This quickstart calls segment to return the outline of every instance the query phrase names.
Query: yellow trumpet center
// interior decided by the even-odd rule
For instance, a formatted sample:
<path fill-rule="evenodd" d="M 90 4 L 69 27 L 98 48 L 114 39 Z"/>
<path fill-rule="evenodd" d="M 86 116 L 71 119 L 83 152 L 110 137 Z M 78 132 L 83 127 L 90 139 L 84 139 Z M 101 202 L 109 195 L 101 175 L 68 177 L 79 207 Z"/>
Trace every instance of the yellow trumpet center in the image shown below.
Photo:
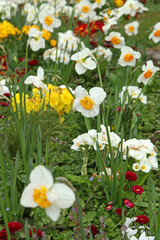
<path fill-rule="evenodd" d="M 160 37 L 160 29 L 158 30 L 154 33 L 155 38 L 156 37 Z"/>
<path fill-rule="evenodd" d="M 134 59 L 133 55 L 129 53 L 127 53 L 126 55 L 125 53 L 124 60 L 124 61 L 129 62 Z"/>
<path fill-rule="evenodd" d="M 142 170 L 146 170 L 146 166 L 142 165 L 141 168 Z"/>
<path fill-rule="evenodd" d="M 116 45 L 121 43 L 121 40 L 115 36 L 113 38 L 112 36 L 111 43 Z"/>
<path fill-rule="evenodd" d="M 130 25 L 132 26 L 129 26 L 128 30 L 130 31 L 128 32 L 133 32 L 134 30 L 134 26 Z"/>
<path fill-rule="evenodd" d="M 153 72 L 150 70 L 149 70 L 145 73 L 144 74 L 145 79 L 146 78 L 150 78 L 152 76 Z"/>
<path fill-rule="evenodd" d="M 33 196 L 33 200 L 42 208 L 46 208 L 50 206 L 51 204 L 50 200 L 49 202 L 46 195 L 47 191 L 47 188 L 44 186 L 40 186 L 40 188 L 38 188 L 34 189 Z"/>
<path fill-rule="evenodd" d="M 84 13 L 88 13 L 90 9 L 88 6 L 83 6 L 82 10 Z"/>
<path fill-rule="evenodd" d="M 95 0 L 96 3 L 99 4 L 101 3 L 101 0 Z"/>
<path fill-rule="evenodd" d="M 94 105 L 94 101 L 90 98 L 88 97 L 84 97 L 84 98 L 80 100 L 80 104 L 82 105 L 84 109 L 88 110 L 92 110 Z"/>
<path fill-rule="evenodd" d="M 45 22 L 48 26 L 52 24 L 53 20 L 50 16 L 46 16 L 45 18 Z"/>

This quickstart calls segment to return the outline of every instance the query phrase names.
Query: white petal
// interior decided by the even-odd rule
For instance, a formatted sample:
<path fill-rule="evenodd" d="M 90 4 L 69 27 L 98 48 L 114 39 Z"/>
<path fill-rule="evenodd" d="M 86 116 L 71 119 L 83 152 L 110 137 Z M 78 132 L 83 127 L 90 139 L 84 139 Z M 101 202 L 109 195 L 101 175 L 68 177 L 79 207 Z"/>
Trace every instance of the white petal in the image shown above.
<path fill-rule="evenodd" d="M 84 65 L 85 65 L 85 67 L 91 70 L 92 70 L 96 68 L 96 64 L 91 58 L 87 58 L 89 59 L 86 59 L 86 61 Z"/>
<path fill-rule="evenodd" d="M 40 31 L 36 28 L 33 27 L 29 30 L 28 35 L 30 37 L 37 37 Z"/>
<path fill-rule="evenodd" d="M 57 200 L 55 202 L 56 206 L 63 209 L 68 208 L 72 206 L 75 200 L 75 195 L 72 189 L 65 184 L 61 183 L 55 183 L 51 191 L 56 196 Z"/>
<path fill-rule="evenodd" d="M 80 98 L 81 99 L 82 97 L 82 100 L 84 96 L 88 96 L 88 92 L 80 85 L 81 86 L 77 86 L 75 90 L 75 92 L 76 98 Z"/>
<path fill-rule="evenodd" d="M 53 178 L 51 172 L 45 167 L 40 165 L 36 167 L 32 170 L 32 171 L 30 175 L 30 179 L 31 183 L 36 184 L 40 186 L 47 186 L 47 188 L 50 188 L 53 184 Z"/>
<path fill-rule="evenodd" d="M 71 60 L 78 60 L 78 54 L 76 53 L 71 56 Z"/>
<path fill-rule="evenodd" d="M 25 188 L 23 192 L 20 200 L 20 204 L 25 207 L 30 207 L 34 208 L 38 206 L 38 205 L 33 199 L 33 192 L 36 187 L 36 186 L 31 183 L 29 184 L 25 187 Z"/>
<path fill-rule="evenodd" d="M 37 81 L 37 77 L 36 76 L 30 75 L 29 78 L 28 76 L 24 82 L 26 84 L 32 84 L 34 82 L 32 81 Z"/>
<path fill-rule="evenodd" d="M 86 69 L 80 62 L 77 62 L 75 66 L 75 68 L 76 72 L 80 75 L 86 72 L 87 71 L 87 67 Z"/>
<path fill-rule="evenodd" d="M 37 71 L 37 78 L 41 80 L 43 80 L 44 76 L 44 71 L 42 67 L 39 67 Z"/>
<path fill-rule="evenodd" d="M 94 87 L 90 89 L 89 93 L 94 102 L 96 102 L 96 104 L 101 104 L 105 98 L 106 97 L 106 93 L 102 88 L 98 87 Z"/>
<path fill-rule="evenodd" d="M 60 216 L 60 208 L 57 207 L 52 204 L 50 207 L 46 208 L 45 209 L 46 213 L 53 221 L 57 221 Z"/>

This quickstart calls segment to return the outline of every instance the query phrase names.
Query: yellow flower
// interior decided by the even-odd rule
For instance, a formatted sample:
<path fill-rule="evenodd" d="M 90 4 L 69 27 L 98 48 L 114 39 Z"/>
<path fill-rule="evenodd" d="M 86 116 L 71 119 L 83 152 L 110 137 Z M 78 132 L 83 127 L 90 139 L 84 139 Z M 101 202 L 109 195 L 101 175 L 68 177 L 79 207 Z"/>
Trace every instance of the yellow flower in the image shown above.
<path fill-rule="evenodd" d="M 57 43 L 57 41 L 53 39 L 52 38 L 50 42 L 51 46 L 55 47 Z"/>
<path fill-rule="evenodd" d="M 114 2 L 116 5 L 116 7 L 120 7 L 124 5 L 124 1 L 122 0 L 114 0 Z"/>
<path fill-rule="evenodd" d="M 45 40 L 49 40 L 51 37 L 51 33 L 47 31 L 44 29 L 42 30 L 43 34 L 42 32 L 42 36 Z"/>

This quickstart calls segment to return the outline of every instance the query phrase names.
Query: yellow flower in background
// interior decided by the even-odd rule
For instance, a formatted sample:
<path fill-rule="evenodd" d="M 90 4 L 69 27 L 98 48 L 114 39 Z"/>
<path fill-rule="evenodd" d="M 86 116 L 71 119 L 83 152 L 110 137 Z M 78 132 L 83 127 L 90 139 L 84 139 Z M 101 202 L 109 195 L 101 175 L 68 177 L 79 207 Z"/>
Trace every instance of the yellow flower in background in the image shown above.
<path fill-rule="evenodd" d="M 68 114 L 70 110 L 71 110 L 73 105 L 74 99 L 70 92 L 64 86 L 63 88 L 56 86 L 51 85 L 53 84 L 48 84 L 48 88 L 49 92 L 46 92 L 44 97 L 37 88 L 33 88 L 32 91 L 32 96 L 30 99 L 27 93 L 25 96 L 25 101 L 26 105 L 24 105 L 24 94 L 23 92 L 22 99 L 22 105 L 23 109 L 25 106 L 26 111 L 29 115 L 31 112 L 37 112 L 42 110 L 44 111 L 49 107 L 53 108 L 54 109 L 58 112 L 60 118 L 60 122 L 61 124 L 64 120 L 63 113 Z M 14 111 L 18 110 L 19 111 L 21 106 L 20 101 L 20 96 L 18 92 L 11 100 L 13 109 Z M 16 103 L 15 101 L 16 98 Z M 17 104 L 17 109 L 16 107 Z"/>
<path fill-rule="evenodd" d="M 29 30 L 33 27 L 39 30 L 41 29 L 36 25 L 35 25 L 27 26 L 29 25 L 24 25 L 22 29 L 22 33 L 28 35 Z"/>
<path fill-rule="evenodd" d="M 57 43 L 58 42 L 54 39 L 50 39 L 52 40 L 50 42 L 51 46 L 55 47 Z"/>
<path fill-rule="evenodd" d="M 44 29 L 42 31 L 42 36 L 45 40 L 49 40 L 51 37 L 51 33 Z"/>
<path fill-rule="evenodd" d="M 120 7 L 124 5 L 124 1 L 122 0 L 114 0 L 114 2 L 116 5 L 116 7 Z"/>
<path fill-rule="evenodd" d="M 14 27 L 15 26 L 9 23 L 9 22 L 5 20 L 5 22 L 4 20 L 1 24 L 0 22 L 0 39 L 2 39 L 6 38 L 10 35 L 17 36 L 15 35 L 20 35 L 21 33 L 19 29 Z"/>

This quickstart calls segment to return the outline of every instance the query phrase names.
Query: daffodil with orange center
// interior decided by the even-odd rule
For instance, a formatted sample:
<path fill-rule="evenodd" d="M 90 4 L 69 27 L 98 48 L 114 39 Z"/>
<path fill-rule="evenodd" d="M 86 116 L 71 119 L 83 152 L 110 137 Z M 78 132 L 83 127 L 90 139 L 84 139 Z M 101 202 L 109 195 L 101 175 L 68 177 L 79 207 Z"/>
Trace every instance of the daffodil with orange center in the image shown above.
<path fill-rule="evenodd" d="M 121 49 L 121 54 L 119 60 L 118 58 L 118 63 L 122 66 L 133 66 L 131 67 L 135 66 L 136 62 L 136 59 L 139 59 L 141 55 L 140 52 L 136 51 L 135 51 L 131 48 L 127 46 L 123 46 Z"/>
<path fill-rule="evenodd" d="M 98 115 L 99 113 L 99 105 L 102 103 L 106 96 L 106 94 L 102 88 L 98 87 L 94 87 L 90 89 L 89 94 L 82 86 L 78 86 L 75 90 L 75 95 L 76 97 L 73 104 L 73 109 L 78 111 L 82 113 L 82 115 L 89 118 L 92 117 L 92 118 Z"/>
<path fill-rule="evenodd" d="M 139 76 L 137 80 L 139 84 L 140 83 L 142 82 L 145 86 L 147 84 L 156 72 L 160 70 L 160 68 L 155 66 L 154 65 L 152 61 L 153 60 L 150 60 L 146 62 L 147 63 L 143 65 L 142 68 L 143 73 Z"/>
<path fill-rule="evenodd" d="M 160 40 L 160 23 L 159 21 L 156 25 L 155 23 L 154 29 L 150 35 L 149 34 L 149 39 L 152 39 L 154 43 L 158 43 Z"/>
<path fill-rule="evenodd" d="M 20 201 L 21 205 L 25 207 L 29 207 L 34 208 L 39 206 L 40 208 L 44 208 L 46 213 L 53 221 L 57 221 L 60 215 L 60 209 L 63 209 L 71 207 L 75 200 L 75 195 L 72 189 L 66 185 L 62 183 L 53 183 L 53 178 L 51 173 L 48 169 L 41 165 L 40 165 L 36 167 L 32 171 L 30 175 L 30 182 L 25 188 L 22 194 Z"/>
<path fill-rule="evenodd" d="M 119 49 L 123 46 L 125 45 L 124 37 L 122 37 L 120 33 L 116 32 L 109 32 L 111 33 L 107 36 L 105 38 L 106 41 L 111 41 L 111 42 L 115 48 Z"/>
<path fill-rule="evenodd" d="M 42 25 L 42 26 L 45 30 L 49 32 L 53 32 L 54 28 L 56 28 L 60 27 L 61 23 L 61 19 L 60 21 L 57 17 L 56 19 L 53 14 L 49 11 L 46 11 L 40 14 L 39 15 L 39 20 Z"/>
<path fill-rule="evenodd" d="M 129 36 L 137 35 L 138 31 L 139 24 L 138 21 L 134 21 L 130 23 L 125 25 L 125 27 L 124 25 L 125 33 Z"/>

